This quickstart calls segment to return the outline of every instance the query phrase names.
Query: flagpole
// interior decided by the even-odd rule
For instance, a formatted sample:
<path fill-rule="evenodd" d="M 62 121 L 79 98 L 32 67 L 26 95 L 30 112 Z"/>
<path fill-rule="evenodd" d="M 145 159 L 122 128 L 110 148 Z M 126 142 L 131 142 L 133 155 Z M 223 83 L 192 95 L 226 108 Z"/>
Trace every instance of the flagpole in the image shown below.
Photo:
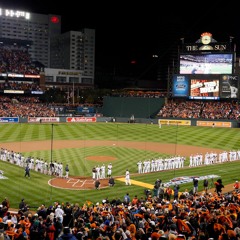
<path fill-rule="evenodd" d="M 74 97 L 75 97 L 74 94 L 75 96 L 74 91 L 74 78 L 73 80 L 73 106 L 74 104 L 75 100 Z"/>
<path fill-rule="evenodd" d="M 67 99 L 68 97 L 68 106 L 70 102 L 69 103 L 70 96 L 69 89 L 69 85 L 68 88 L 68 94 Z"/>

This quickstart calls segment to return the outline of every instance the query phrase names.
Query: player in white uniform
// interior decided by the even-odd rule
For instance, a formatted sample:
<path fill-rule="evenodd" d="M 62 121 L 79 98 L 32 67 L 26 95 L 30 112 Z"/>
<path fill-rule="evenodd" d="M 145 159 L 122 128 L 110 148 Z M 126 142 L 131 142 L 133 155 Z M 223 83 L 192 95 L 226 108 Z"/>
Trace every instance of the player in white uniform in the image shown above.
<path fill-rule="evenodd" d="M 127 168 L 125 175 L 125 181 L 126 185 L 131 185 L 130 174 L 129 170 Z"/>

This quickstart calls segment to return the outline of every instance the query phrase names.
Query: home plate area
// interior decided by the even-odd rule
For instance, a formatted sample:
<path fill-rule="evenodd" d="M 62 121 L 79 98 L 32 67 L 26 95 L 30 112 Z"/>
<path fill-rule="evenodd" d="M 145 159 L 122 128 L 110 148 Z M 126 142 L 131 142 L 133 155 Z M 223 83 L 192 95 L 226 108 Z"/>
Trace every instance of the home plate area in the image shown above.
<path fill-rule="evenodd" d="M 90 178 L 82 177 L 69 177 L 68 179 L 64 178 L 54 178 L 50 180 L 49 180 L 48 184 L 53 187 L 64 189 L 75 190 L 90 190 L 95 189 L 94 184 L 94 180 Z M 100 179 L 101 186 L 100 187 L 100 188 L 104 188 L 108 186 L 108 179 Z"/>

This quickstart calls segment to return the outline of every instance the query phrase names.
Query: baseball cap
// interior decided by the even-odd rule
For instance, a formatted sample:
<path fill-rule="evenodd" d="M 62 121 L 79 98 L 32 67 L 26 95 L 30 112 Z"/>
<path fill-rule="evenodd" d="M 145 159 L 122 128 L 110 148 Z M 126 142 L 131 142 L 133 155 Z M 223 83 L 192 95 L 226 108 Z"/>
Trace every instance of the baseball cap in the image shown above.
<path fill-rule="evenodd" d="M 155 222 L 154 221 L 150 221 L 150 224 L 154 226 L 155 226 Z"/>
<path fill-rule="evenodd" d="M 161 236 L 162 234 L 163 236 L 164 232 L 163 230 L 159 230 L 158 232 Z"/>

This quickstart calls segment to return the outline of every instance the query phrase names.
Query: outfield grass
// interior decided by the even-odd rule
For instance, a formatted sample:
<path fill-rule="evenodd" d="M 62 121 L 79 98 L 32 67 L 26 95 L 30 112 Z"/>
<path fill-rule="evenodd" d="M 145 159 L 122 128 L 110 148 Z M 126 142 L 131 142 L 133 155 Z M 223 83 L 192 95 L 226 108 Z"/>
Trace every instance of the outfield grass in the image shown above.
<path fill-rule="evenodd" d="M 41 158 L 50 162 L 51 158 L 64 164 L 68 163 L 70 167 L 70 175 L 79 176 L 91 176 L 91 170 L 94 165 L 99 164 L 99 162 L 85 160 L 87 156 L 100 155 L 113 156 L 118 159 L 113 162 L 113 176 L 124 175 L 127 166 L 132 175 L 131 179 L 152 184 L 159 178 L 166 182 L 175 177 L 188 176 L 200 176 L 213 174 L 221 176 L 224 184 L 228 184 L 239 178 L 239 161 L 211 166 L 168 171 L 141 175 L 133 175 L 137 170 L 137 161 L 160 156 L 159 153 L 146 150 L 142 150 L 118 146 L 117 141 L 137 141 L 144 142 L 146 146 L 152 142 L 167 143 L 172 143 L 178 148 L 182 145 L 188 145 L 205 147 L 209 148 L 226 150 L 239 149 L 240 140 L 239 129 L 180 126 L 163 126 L 160 130 L 157 125 L 147 124 L 93 123 L 77 123 L 71 124 L 1 124 L 0 143 L 7 142 L 16 142 L 21 146 L 24 142 L 35 141 L 48 141 L 54 145 L 54 141 L 59 140 L 82 140 L 87 142 L 89 140 L 108 140 L 115 141 L 117 145 L 101 147 L 103 146 L 59 149 L 51 151 L 51 144 L 49 144 L 49 149 L 40 151 L 32 151 L 24 152 L 24 156 L 32 156 Z M 125 186 L 124 182 L 117 181 L 114 187 L 99 190 L 63 190 L 52 187 L 47 184 L 51 177 L 31 171 L 31 179 L 25 179 L 23 169 L 14 165 L 0 161 L 0 168 L 8 179 L 0 179 L 1 187 L 1 198 L 7 197 L 10 199 L 11 207 L 18 208 L 18 204 L 22 198 L 32 207 L 42 205 L 40 204 L 52 205 L 55 201 L 77 203 L 82 204 L 89 200 L 94 203 L 98 202 L 107 197 L 110 199 L 117 198 L 123 199 L 124 195 L 129 192 L 131 198 L 135 195 L 144 196 L 144 192 L 145 188 L 138 186 Z M 188 189 L 192 189 L 192 183 L 181 185 L 180 190 Z M 199 184 L 199 190 L 203 189 L 201 181 Z M 174 148 L 172 154 L 173 156 L 177 148 Z M 185 163 L 186 167 L 189 162 L 188 160 Z M 162 154 L 164 158 L 168 154 Z"/>

